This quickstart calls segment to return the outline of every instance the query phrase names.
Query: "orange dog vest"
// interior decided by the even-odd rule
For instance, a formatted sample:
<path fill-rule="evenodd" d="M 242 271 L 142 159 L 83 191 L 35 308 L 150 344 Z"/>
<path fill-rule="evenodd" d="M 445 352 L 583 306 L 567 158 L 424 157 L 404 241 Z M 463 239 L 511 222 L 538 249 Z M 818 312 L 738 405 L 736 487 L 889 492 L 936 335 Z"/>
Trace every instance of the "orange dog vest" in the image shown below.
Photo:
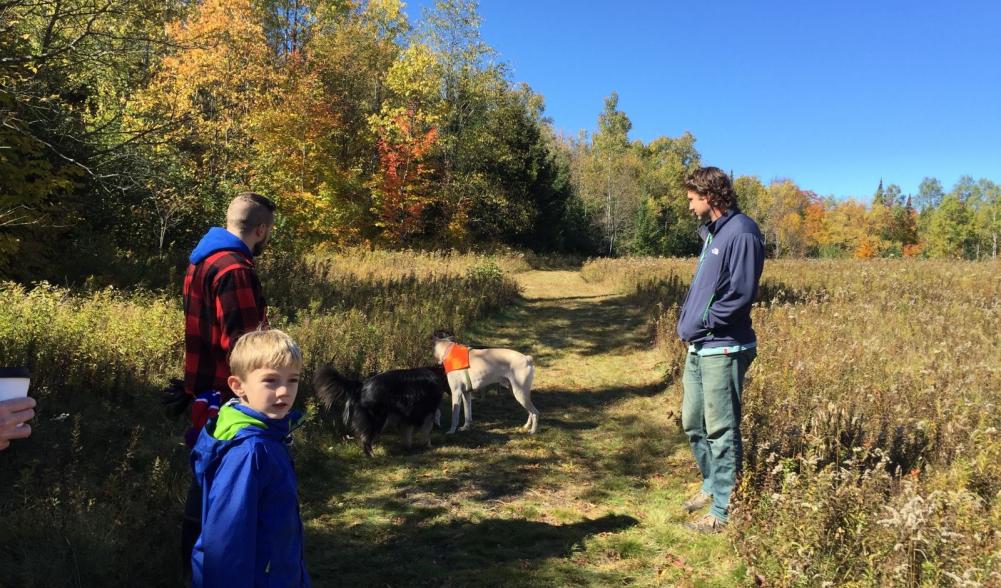
<path fill-rule="evenodd" d="M 446 373 L 458 370 L 464 370 L 470 368 L 469 359 L 469 347 L 457 344 L 452 344 L 442 361 Z"/>

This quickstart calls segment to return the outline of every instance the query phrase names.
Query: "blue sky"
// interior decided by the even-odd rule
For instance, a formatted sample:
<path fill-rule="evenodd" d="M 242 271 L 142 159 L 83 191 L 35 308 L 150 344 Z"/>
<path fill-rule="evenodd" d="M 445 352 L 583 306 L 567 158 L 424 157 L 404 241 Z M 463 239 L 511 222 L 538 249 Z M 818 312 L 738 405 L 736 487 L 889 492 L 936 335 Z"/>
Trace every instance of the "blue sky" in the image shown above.
<path fill-rule="evenodd" d="M 769 180 L 783 176 L 822 195 L 870 198 L 881 178 L 913 194 L 924 176 L 938 177 L 947 189 L 963 174 L 1001 181 L 1001 1 L 871 0 L 867 2 L 767 1 L 627 1 L 483 0 L 480 4 L 482 38 L 510 65 L 512 81 L 525 81 L 546 99 L 546 115 L 564 132 L 594 131 L 604 98 L 614 90 L 620 95 L 619 106 L 633 121 L 632 138 L 647 142 L 659 136 L 693 132 L 704 163 Z M 430 1 L 414 0 L 406 7 L 413 20 Z"/>

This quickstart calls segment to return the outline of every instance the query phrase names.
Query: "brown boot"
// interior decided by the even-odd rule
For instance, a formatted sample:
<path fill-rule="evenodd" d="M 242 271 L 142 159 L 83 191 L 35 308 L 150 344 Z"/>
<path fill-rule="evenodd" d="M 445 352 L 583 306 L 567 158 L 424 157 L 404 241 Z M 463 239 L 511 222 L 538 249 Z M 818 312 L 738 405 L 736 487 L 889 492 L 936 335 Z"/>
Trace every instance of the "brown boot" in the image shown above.
<path fill-rule="evenodd" d="M 720 533 L 727 524 L 712 514 L 707 514 L 693 522 L 688 523 L 684 526 L 691 530 L 701 534 L 713 534 Z"/>
<path fill-rule="evenodd" d="M 706 494 L 700 490 L 694 495 L 682 504 L 684 510 L 689 513 L 695 512 L 704 508 L 712 502 L 712 496 Z"/>

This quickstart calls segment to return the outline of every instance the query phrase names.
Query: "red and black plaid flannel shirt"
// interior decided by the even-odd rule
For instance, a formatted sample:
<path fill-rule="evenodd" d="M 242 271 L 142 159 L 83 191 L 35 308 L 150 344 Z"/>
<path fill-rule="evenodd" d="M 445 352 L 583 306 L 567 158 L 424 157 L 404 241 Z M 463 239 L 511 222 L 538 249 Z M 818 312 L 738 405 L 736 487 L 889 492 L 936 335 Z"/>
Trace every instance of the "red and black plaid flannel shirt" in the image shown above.
<path fill-rule="evenodd" d="M 184 283 L 185 341 L 185 390 L 190 396 L 213 390 L 220 391 L 223 402 L 234 396 L 227 383 L 230 373 L 228 361 L 229 353 L 234 343 L 242 334 L 267 325 L 266 304 L 252 259 L 240 252 L 232 250 L 221 250 L 213 253 L 199 263 L 189 265 Z"/>

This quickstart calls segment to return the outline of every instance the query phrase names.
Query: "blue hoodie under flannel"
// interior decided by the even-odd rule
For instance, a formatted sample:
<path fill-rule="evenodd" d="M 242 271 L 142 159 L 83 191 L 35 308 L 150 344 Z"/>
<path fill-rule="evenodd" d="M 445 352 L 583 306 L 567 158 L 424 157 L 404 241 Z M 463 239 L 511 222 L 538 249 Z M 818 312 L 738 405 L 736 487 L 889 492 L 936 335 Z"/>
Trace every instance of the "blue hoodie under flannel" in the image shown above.
<path fill-rule="evenodd" d="M 711 348 L 756 343 L 756 337 L 751 324 L 750 310 L 756 296 L 764 262 L 764 240 L 756 223 L 738 210 L 731 209 L 718 219 L 699 227 L 699 234 L 704 244 L 697 269 L 679 317 L 677 332 L 681 339 L 700 348 Z"/>
<path fill-rule="evenodd" d="M 202 431 L 191 453 L 191 462 L 196 481 L 202 487 L 202 530 L 192 553 L 192 586 L 196 588 L 278 586 L 292 588 L 307 588 L 311 586 L 303 558 L 303 530 L 298 500 L 297 482 L 289 449 L 285 441 L 290 432 L 290 425 L 300 415 L 293 413 L 282 419 L 272 419 L 233 400 L 221 409 L 217 419 L 210 421 Z"/>

